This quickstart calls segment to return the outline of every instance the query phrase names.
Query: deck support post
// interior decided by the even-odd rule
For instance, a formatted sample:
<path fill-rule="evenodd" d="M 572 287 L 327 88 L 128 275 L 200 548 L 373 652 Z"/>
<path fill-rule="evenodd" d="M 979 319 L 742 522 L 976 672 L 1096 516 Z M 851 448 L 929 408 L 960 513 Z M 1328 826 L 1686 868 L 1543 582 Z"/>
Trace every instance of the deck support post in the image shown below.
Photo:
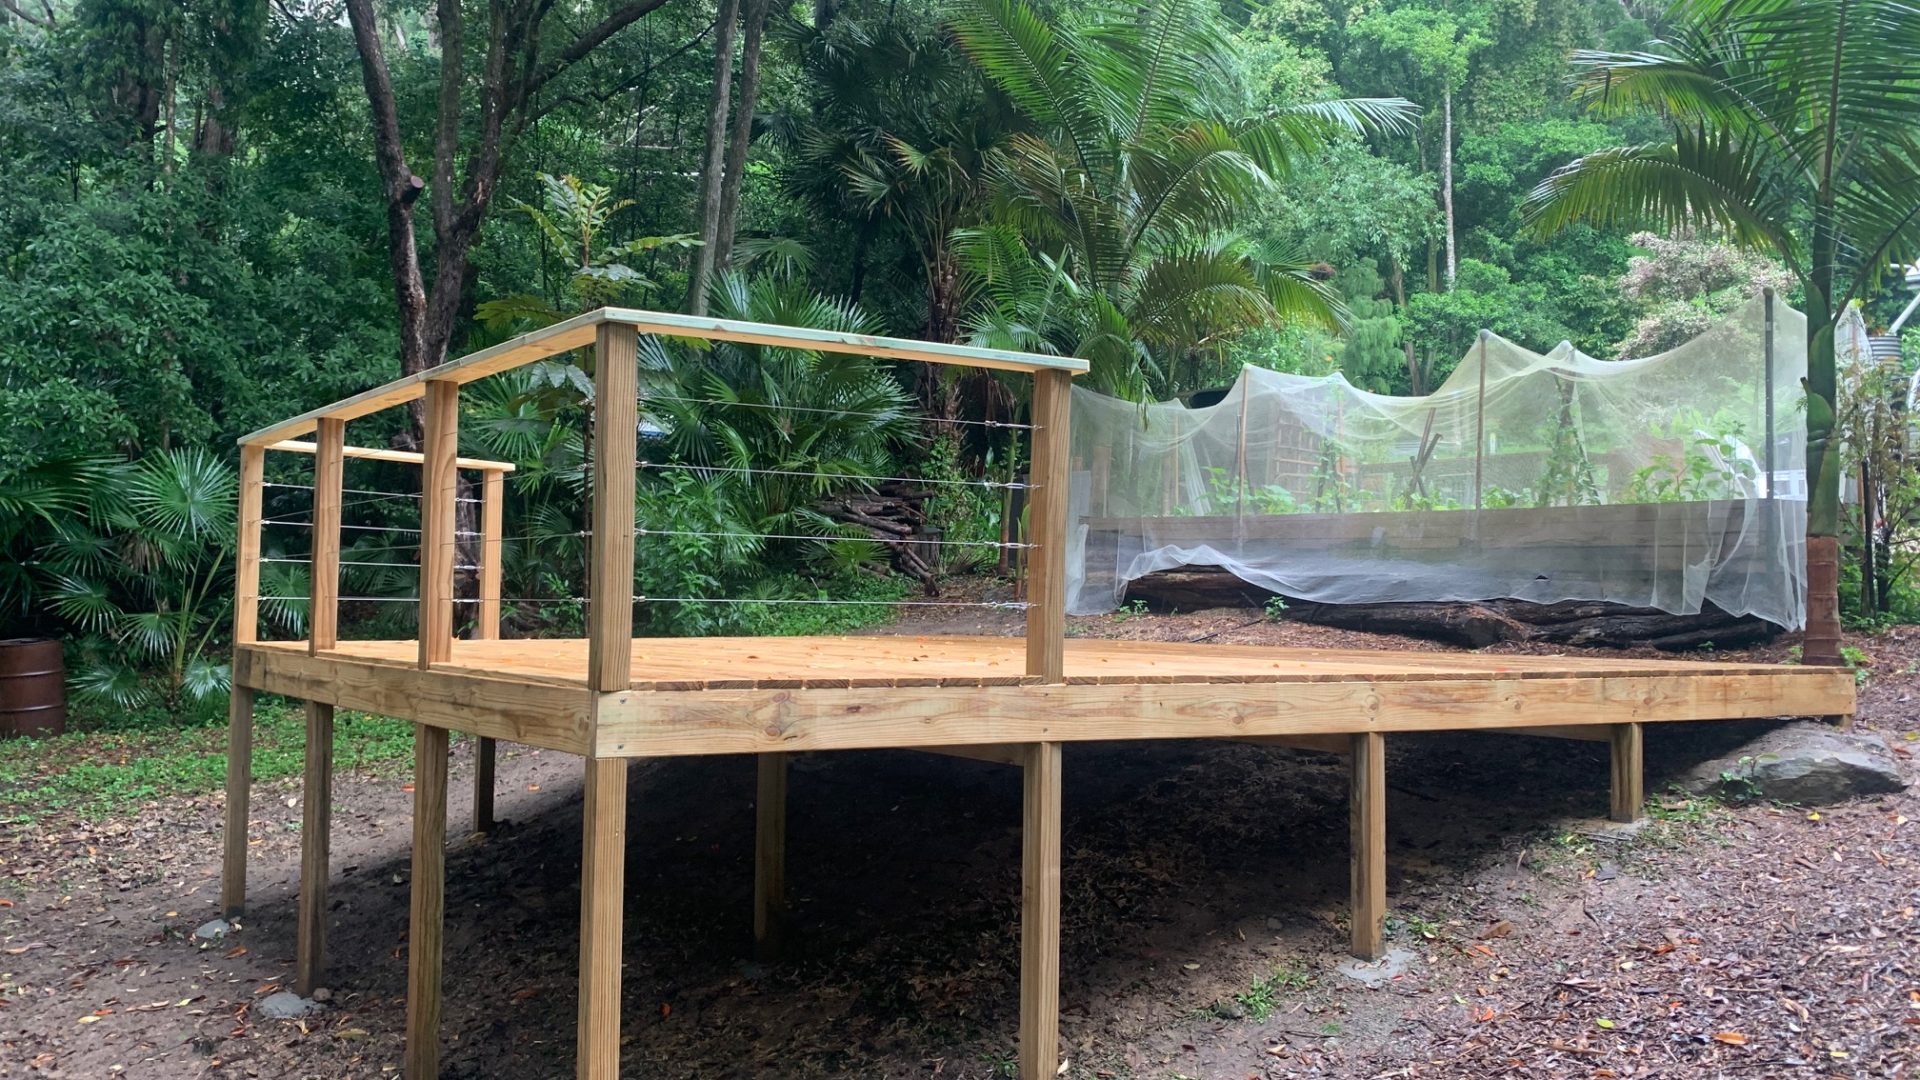
<path fill-rule="evenodd" d="M 753 931 L 755 958 L 763 963 L 778 959 L 783 951 L 787 929 L 786 867 L 788 755 L 784 753 L 762 753 L 757 755 L 757 770 Z"/>
<path fill-rule="evenodd" d="M 222 915 L 230 919 L 244 914 L 250 806 L 251 758 L 255 691 L 236 682 L 230 689 L 227 778 L 226 785 L 222 899 Z"/>
<path fill-rule="evenodd" d="M 1350 926 L 1350 953 L 1359 959 L 1374 960 L 1382 954 L 1386 905 L 1385 778 L 1384 736 L 1378 732 L 1362 732 L 1351 735 L 1350 825 L 1351 897 Z"/>
<path fill-rule="evenodd" d="M 483 470 L 481 489 L 481 535 L 479 582 L 479 612 L 473 626 L 472 637 L 481 640 L 499 640 L 501 619 L 503 506 L 505 473 L 498 469 Z M 481 736 L 476 741 L 474 776 L 474 831 L 489 834 L 496 825 L 495 802 L 497 739 Z"/>
<path fill-rule="evenodd" d="M 230 691 L 221 912 L 227 919 L 243 914 L 245 903 L 254 707 L 254 691 L 235 682 Z M 232 642 L 237 646 L 258 640 L 260 553 L 264 475 L 264 448 L 244 445 L 240 453 Z"/>
<path fill-rule="evenodd" d="M 1023 849 L 1018 1063 L 1020 1080 L 1051 1080 L 1058 1069 L 1059 965 L 1062 832 L 1061 813 L 1062 745 L 1056 741 L 1029 745 L 1023 768 Z"/>
<path fill-rule="evenodd" d="M 444 927 L 445 853 L 448 774 L 448 730 L 418 723 L 415 727 L 415 760 L 404 1069 L 407 1080 L 431 1080 L 438 1075 Z"/>
<path fill-rule="evenodd" d="M 300 873 L 298 898 L 295 993 L 308 997 L 320 983 L 324 961 L 330 863 L 330 839 L 334 706 L 310 701 L 306 703 L 306 738 L 304 766 Z"/>
<path fill-rule="evenodd" d="M 1610 751 L 1611 767 L 1611 819 L 1616 822 L 1628 823 L 1638 820 L 1645 802 L 1643 728 L 1638 722 L 1611 725 Z"/>
<path fill-rule="evenodd" d="M 300 876 L 298 889 L 295 992 L 310 995 L 322 978 L 326 932 L 326 915 L 330 868 L 331 792 L 334 706 L 311 701 L 306 703 Z M 316 656 L 334 649 L 338 641 L 338 607 L 345 421 L 321 417 L 316 426 L 311 529 L 309 655 Z"/>
<path fill-rule="evenodd" d="M 577 1075 L 580 1080 L 618 1080 L 620 1047 L 624 880 L 627 803 L 627 759 L 588 759 L 584 791 L 580 981 L 577 1035 Z"/>
<path fill-rule="evenodd" d="M 1033 385 L 1030 478 L 1027 540 L 1029 544 L 1026 633 L 1027 659 L 1026 673 L 1048 683 L 1062 683 L 1065 627 L 1066 554 L 1069 510 L 1069 465 L 1071 378 L 1064 370 L 1035 371 Z"/>

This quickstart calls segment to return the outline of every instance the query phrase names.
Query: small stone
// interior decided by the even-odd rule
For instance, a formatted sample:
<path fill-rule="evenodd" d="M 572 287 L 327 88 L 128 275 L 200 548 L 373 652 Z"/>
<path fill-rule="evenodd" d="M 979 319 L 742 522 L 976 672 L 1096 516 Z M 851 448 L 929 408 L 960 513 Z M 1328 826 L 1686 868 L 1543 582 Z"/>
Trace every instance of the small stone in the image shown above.
<path fill-rule="evenodd" d="M 313 991 L 311 997 L 314 1002 L 323 1004 L 329 1002 L 333 996 L 329 988 L 319 987 Z"/>
<path fill-rule="evenodd" d="M 1235 1021 L 1245 1019 L 1247 1015 L 1246 1010 L 1238 1002 L 1228 999 L 1216 1003 L 1211 1010 L 1216 1017 L 1223 1020 Z"/>
<path fill-rule="evenodd" d="M 1274 916 L 1268 916 L 1265 921 L 1267 929 L 1271 931 L 1277 931 L 1285 929 L 1285 924 L 1283 920 Z"/>
<path fill-rule="evenodd" d="M 208 942 L 216 942 L 225 938 L 234 928 L 227 920 L 217 918 L 201 925 L 194 931 L 193 936 L 196 940 Z"/>
<path fill-rule="evenodd" d="M 1619 875 L 1619 868 L 1611 862 L 1602 862 L 1596 870 L 1594 875 L 1596 880 L 1602 882 L 1609 882 L 1615 880 Z"/>
<path fill-rule="evenodd" d="M 288 991 L 281 991 L 267 996 L 258 1003 L 255 1011 L 260 1015 L 270 1019 L 291 1019 L 304 1015 L 312 1010 L 315 1006 L 314 1002 Z"/>

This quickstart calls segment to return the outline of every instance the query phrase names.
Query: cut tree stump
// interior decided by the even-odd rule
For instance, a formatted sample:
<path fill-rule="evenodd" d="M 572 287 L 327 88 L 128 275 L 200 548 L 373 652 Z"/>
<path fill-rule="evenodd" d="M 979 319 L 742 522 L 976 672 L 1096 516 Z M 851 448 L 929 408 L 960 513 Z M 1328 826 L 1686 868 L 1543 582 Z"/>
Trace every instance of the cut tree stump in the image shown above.
<path fill-rule="evenodd" d="M 1507 599 L 1477 601 L 1356 604 L 1329 604 L 1286 598 L 1285 618 L 1338 628 L 1406 635 L 1476 648 L 1507 641 L 1536 641 L 1570 645 L 1624 647 L 1646 645 L 1670 651 L 1688 651 L 1707 645 L 1734 647 L 1765 641 L 1779 633 L 1782 628 L 1754 616 L 1733 616 L 1709 604 L 1699 614 L 1683 615 L 1598 601 L 1568 601 L 1546 604 Z M 1221 607 L 1263 607 L 1275 594 L 1217 568 L 1189 567 L 1147 575 L 1129 584 L 1126 601 L 1143 601 L 1155 609 L 1190 611 Z"/>

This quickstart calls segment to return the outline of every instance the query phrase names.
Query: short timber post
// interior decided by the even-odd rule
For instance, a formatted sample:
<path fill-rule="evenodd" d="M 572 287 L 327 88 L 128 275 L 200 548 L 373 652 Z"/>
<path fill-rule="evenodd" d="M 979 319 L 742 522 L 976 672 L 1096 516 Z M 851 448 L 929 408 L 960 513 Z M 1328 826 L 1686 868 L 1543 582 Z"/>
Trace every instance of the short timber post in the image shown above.
<path fill-rule="evenodd" d="M 1023 852 L 1021 926 L 1019 1072 L 1022 1080 L 1050 1080 L 1057 1072 L 1058 1048 L 1062 746 L 1056 741 L 1028 745 L 1023 762 Z M 1068 525 L 1071 376 L 1062 370 L 1035 371 L 1031 416 L 1033 423 L 1029 521 L 1030 565 L 1026 629 L 1027 675 L 1055 685 L 1064 681 L 1065 553 Z"/>
<path fill-rule="evenodd" d="M 254 692 L 235 679 L 230 694 L 222 891 L 222 913 L 230 918 L 242 914 L 245 906 Z M 235 566 L 236 579 L 232 638 L 235 649 L 258 640 L 260 558 L 265 450 L 261 446 L 243 445 L 240 451 L 240 465 Z"/>
<path fill-rule="evenodd" d="M 332 705 L 309 700 L 306 707 L 300 877 L 298 901 L 295 992 L 309 996 L 319 984 L 324 963 L 327 901 L 330 872 L 330 812 L 335 709 Z M 309 656 L 329 651 L 337 646 L 342 484 L 346 421 L 322 417 L 317 423 L 312 495 L 313 521 L 310 566 L 310 603 Z"/>
<path fill-rule="evenodd" d="M 411 896 L 408 947 L 408 981 L 404 1075 L 411 1080 L 427 1080 L 438 1075 L 439 1025 L 441 1012 L 447 800 L 448 730 L 416 722 Z M 458 384 L 448 381 L 430 381 L 426 383 L 419 597 L 419 666 L 424 669 L 452 658 L 452 575 L 457 487 Z"/>
<path fill-rule="evenodd" d="M 625 692 L 631 685 L 635 475 L 637 467 L 637 333 L 631 326 L 601 323 L 596 334 L 593 473 L 592 478 L 588 688 L 595 694 Z M 627 761 L 623 758 L 588 758 L 583 815 L 583 838 L 580 984 L 577 1034 L 577 1076 L 582 1080 L 619 1080 L 625 836 L 627 807 Z"/>
<path fill-rule="evenodd" d="M 1382 953 L 1386 905 L 1385 780 L 1384 736 L 1378 732 L 1361 732 L 1351 735 L 1350 771 L 1350 854 L 1351 870 L 1350 953 L 1364 960 L 1377 959 Z"/>
<path fill-rule="evenodd" d="M 1610 733 L 1611 787 L 1611 819 L 1616 822 L 1629 823 L 1638 820 L 1645 802 L 1644 773 L 1643 725 L 1636 723 L 1613 724 Z"/>
<path fill-rule="evenodd" d="M 787 919 L 785 874 L 786 862 L 788 755 L 784 753 L 762 753 L 757 755 L 757 767 L 753 913 L 754 948 L 756 959 L 765 962 L 777 959 L 783 951 Z"/>
<path fill-rule="evenodd" d="M 480 640 L 497 640 L 500 636 L 501 620 L 502 556 L 504 473 L 498 469 L 486 469 L 482 475 L 481 524 L 478 613 L 473 629 L 473 638 Z M 476 742 L 474 776 L 474 827 L 476 832 L 491 832 L 495 825 L 496 739 L 482 735 Z"/>

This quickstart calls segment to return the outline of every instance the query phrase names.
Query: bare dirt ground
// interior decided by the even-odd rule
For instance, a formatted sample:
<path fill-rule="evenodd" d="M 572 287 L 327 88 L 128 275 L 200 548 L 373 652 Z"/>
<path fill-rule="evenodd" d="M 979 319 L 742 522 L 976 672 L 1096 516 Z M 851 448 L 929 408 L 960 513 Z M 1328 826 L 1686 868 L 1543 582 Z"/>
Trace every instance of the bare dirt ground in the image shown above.
<path fill-rule="evenodd" d="M 1345 768 L 1330 756 L 1238 745 L 1077 746 L 1067 751 L 1063 988 L 1065 1075 L 1146 1080 L 1295 1077 L 1895 1077 L 1913 1074 L 1920 1055 L 1919 799 L 1912 793 L 1818 811 L 1658 798 L 1655 821 L 1629 840 L 1602 828 L 1608 768 L 1602 746 L 1500 736 L 1404 736 L 1389 741 L 1390 932 L 1411 959 L 1404 973 L 1369 988 L 1342 974 L 1347 865 Z M 1019 779 L 1006 767 L 899 752 L 802 756 L 791 776 L 790 879 L 799 924 L 792 959 L 770 967 L 749 963 L 753 762 L 690 758 L 635 766 L 629 829 L 624 1071 L 633 1077 L 989 1077 L 1007 1074 L 1016 1019 Z M 100 823 L 53 816 L 0 834 L 0 1077 L 375 1077 L 398 1072 L 403 1027 L 409 797 L 402 776 L 361 774 L 337 779 L 328 1004 L 302 1021 L 264 1020 L 253 1005 L 291 980 L 300 806 L 292 784 L 260 785 L 252 827 L 251 918 L 220 945 L 195 943 L 192 929 L 217 914 L 220 796 L 162 800 L 137 817 Z M 456 839 L 448 860 L 445 1076 L 540 1078 L 572 1075 L 579 853 L 577 759 L 502 747 L 499 832 Z M 1076 635 L 1401 648 L 1424 643 L 1268 621 L 1235 611 L 1073 620 Z M 1920 631 L 1855 640 L 1874 660 L 1860 719 L 1910 758 L 1920 674 Z M 1650 789 L 1733 736 L 1697 727 L 1649 733 Z M 1004 629 L 1005 616 L 908 622 L 891 633 Z M 464 756 L 456 756 L 454 831 L 465 817 Z M 1720 657 L 1784 658 L 1788 642 Z"/>

